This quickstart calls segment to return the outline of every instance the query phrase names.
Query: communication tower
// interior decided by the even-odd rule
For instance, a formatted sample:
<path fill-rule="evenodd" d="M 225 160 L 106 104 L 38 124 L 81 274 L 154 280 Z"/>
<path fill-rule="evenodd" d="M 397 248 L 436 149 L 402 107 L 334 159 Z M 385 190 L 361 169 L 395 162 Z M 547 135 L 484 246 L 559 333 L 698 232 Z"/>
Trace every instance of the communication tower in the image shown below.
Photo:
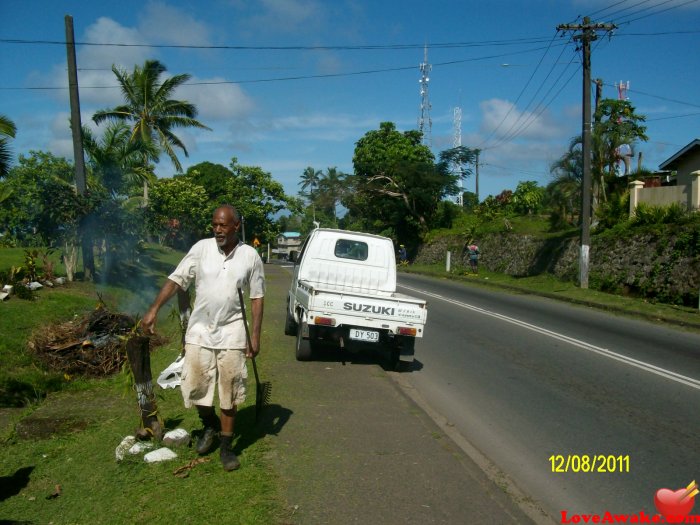
<path fill-rule="evenodd" d="M 419 92 L 421 97 L 420 111 L 420 115 L 418 123 L 418 128 L 422 135 L 422 144 L 431 147 L 431 137 L 432 121 L 430 115 L 431 105 L 429 95 L 428 85 L 430 80 L 429 76 L 432 66 L 428 63 L 427 50 L 427 44 L 424 48 L 424 61 L 418 66 L 421 73 L 421 77 L 419 81 L 420 88 Z"/>
<path fill-rule="evenodd" d="M 617 150 L 618 159 L 617 164 L 618 175 L 629 175 L 631 172 L 631 161 L 633 154 L 632 146 L 628 144 L 623 144 L 618 147 Z M 618 91 L 618 100 L 623 101 L 629 100 L 627 93 L 630 86 L 630 82 L 623 83 L 621 80 L 619 83 L 615 85 Z"/>
<path fill-rule="evenodd" d="M 461 133 L 462 107 L 455 107 L 453 110 L 453 148 L 460 147 L 462 144 Z M 460 175 L 459 182 L 459 192 L 456 200 L 456 204 L 463 207 L 463 183 Z M 455 163 L 452 167 L 453 173 L 460 171 L 461 167 Z"/>

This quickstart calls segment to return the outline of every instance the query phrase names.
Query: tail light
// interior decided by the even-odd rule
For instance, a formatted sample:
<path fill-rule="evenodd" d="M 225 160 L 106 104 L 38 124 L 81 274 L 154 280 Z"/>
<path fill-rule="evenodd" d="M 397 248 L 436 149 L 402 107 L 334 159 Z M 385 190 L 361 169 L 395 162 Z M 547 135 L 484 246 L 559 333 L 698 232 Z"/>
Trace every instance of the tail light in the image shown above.
<path fill-rule="evenodd" d="M 336 322 L 334 318 L 318 316 L 314 318 L 314 324 L 316 325 L 331 326 L 335 326 Z"/>
<path fill-rule="evenodd" d="M 417 332 L 415 327 L 399 327 L 397 330 L 397 334 L 400 335 L 411 336 L 415 337 Z"/>

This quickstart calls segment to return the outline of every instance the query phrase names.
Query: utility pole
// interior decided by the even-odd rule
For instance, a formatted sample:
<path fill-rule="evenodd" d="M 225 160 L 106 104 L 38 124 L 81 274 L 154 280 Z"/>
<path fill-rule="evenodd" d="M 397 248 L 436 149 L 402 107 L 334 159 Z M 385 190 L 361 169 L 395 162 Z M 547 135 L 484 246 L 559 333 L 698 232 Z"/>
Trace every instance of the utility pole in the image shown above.
<path fill-rule="evenodd" d="M 73 23 L 73 17 L 66 14 L 65 19 L 66 42 L 71 119 L 76 185 L 77 190 L 80 195 L 84 195 L 87 190 L 81 123 L 80 107 Z M 80 231 L 83 260 L 83 278 L 87 281 L 92 281 L 94 273 L 94 260 L 90 222 L 90 215 L 81 218 Z"/>
<path fill-rule="evenodd" d="M 583 290 L 588 288 L 588 280 L 590 241 L 591 204 L 591 103 L 591 56 L 590 43 L 597 39 L 597 31 L 609 32 L 617 28 L 614 24 L 592 23 L 589 17 L 584 17 L 582 24 L 561 24 L 557 27 L 557 31 L 576 31 L 581 32 L 573 36 L 574 41 L 581 41 L 583 76 L 583 88 L 582 143 L 583 165 L 582 196 L 581 211 L 581 238 L 579 270 L 580 274 L 580 286 Z"/>
<path fill-rule="evenodd" d="M 479 198 L 479 161 L 480 149 L 476 149 L 475 170 L 475 193 L 476 195 L 477 203 L 478 205 L 480 201 Z"/>

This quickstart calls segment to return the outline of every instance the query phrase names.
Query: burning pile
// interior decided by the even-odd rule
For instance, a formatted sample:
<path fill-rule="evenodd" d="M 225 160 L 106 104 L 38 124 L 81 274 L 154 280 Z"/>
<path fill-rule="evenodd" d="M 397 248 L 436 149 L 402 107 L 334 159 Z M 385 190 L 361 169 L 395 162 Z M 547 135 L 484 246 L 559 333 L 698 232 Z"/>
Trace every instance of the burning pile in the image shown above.
<path fill-rule="evenodd" d="M 83 317 L 56 325 L 48 326 L 36 331 L 28 343 L 29 348 L 38 358 L 52 369 L 71 375 L 81 375 L 91 377 L 103 377 L 118 372 L 126 361 L 125 343 L 128 338 L 135 334 L 136 320 L 128 315 L 111 312 L 102 305 Z"/>

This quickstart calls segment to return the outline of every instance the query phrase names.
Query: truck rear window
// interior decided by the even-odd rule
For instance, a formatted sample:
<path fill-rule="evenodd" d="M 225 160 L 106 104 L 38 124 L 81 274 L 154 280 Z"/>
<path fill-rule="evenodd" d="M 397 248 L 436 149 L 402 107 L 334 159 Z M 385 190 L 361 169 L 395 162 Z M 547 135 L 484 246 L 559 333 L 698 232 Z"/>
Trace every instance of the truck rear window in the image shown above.
<path fill-rule="evenodd" d="M 336 241 L 334 253 L 336 257 L 362 261 L 367 260 L 368 254 L 368 245 L 364 242 L 354 240 L 340 239 Z"/>

